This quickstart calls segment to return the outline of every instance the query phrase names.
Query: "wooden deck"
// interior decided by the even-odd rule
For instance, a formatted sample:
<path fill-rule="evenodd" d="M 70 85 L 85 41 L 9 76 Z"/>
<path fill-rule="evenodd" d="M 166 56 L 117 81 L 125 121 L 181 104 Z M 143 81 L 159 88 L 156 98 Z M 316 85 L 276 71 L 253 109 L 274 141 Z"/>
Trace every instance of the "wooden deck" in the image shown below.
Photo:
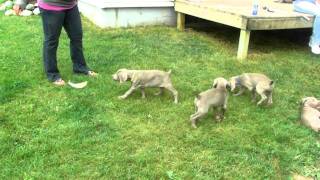
<path fill-rule="evenodd" d="M 235 27 L 240 29 L 240 34 L 237 58 L 240 59 L 245 59 L 247 56 L 251 30 L 265 30 L 286 29 L 309 28 L 313 27 L 313 16 L 305 14 L 294 12 L 292 4 L 278 3 L 274 2 L 274 0 L 259 0 L 259 8 L 258 15 L 252 15 L 252 0 L 176 0 L 175 5 L 175 9 L 178 13 L 177 25 L 178 29 L 183 30 L 185 22 L 185 14 L 197 17 L 219 23 Z M 264 6 L 275 12 L 268 12 L 267 10 L 263 10 Z"/>

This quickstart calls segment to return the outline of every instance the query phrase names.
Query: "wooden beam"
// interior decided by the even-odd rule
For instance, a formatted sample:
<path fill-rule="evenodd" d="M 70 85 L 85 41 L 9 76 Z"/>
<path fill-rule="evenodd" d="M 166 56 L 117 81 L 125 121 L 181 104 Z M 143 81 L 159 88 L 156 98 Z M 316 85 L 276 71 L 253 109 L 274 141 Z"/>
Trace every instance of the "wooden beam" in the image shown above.
<path fill-rule="evenodd" d="M 311 17 L 309 21 L 305 19 L 302 17 L 297 17 L 291 18 L 293 17 L 281 18 L 276 18 L 270 17 L 268 18 L 250 18 L 248 21 L 247 29 L 254 30 L 267 30 L 284 29 L 288 29 L 307 28 L 312 28 L 313 26 L 313 17 Z"/>
<path fill-rule="evenodd" d="M 181 13 L 182 12 L 177 12 L 177 29 L 181 31 L 183 31 L 185 28 L 185 14 Z"/>
<path fill-rule="evenodd" d="M 239 60 L 243 60 L 243 59 L 247 58 L 248 50 L 249 46 L 250 34 L 250 30 L 242 29 L 241 29 L 239 41 L 237 57 Z"/>
<path fill-rule="evenodd" d="M 243 15 L 230 12 L 226 12 L 212 7 L 204 7 L 197 5 L 191 3 L 175 1 L 175 10 L 178 12 L 197 17 L 211 21 L 216 22 L 234 27 L 243 29 L 246 28 L 247 24 L 247 18 Z"/>

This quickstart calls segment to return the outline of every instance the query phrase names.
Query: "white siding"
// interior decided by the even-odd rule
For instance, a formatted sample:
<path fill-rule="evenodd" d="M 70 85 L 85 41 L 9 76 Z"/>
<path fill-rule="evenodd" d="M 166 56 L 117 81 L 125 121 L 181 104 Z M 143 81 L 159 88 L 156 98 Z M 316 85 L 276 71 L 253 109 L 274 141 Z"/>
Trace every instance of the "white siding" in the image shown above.
<path fill-rule="evenodd" d="M 96 6 L 100 8 L 116 8 L 135 7 L 173 7 L 174 5 L 174 0 L 81 0 L 82 2 Z"/>
<path fill-rule="evenodd" d="M 79 8 L 83 15 L 88 18 L 97 25 L 102 28 L 130 27 L 140 26 L 155 25 L 167 25 L 174 26 L 176 23 L 176 14 L 174 10 L 174 4 L 173 0 L 79 0 Z"/>

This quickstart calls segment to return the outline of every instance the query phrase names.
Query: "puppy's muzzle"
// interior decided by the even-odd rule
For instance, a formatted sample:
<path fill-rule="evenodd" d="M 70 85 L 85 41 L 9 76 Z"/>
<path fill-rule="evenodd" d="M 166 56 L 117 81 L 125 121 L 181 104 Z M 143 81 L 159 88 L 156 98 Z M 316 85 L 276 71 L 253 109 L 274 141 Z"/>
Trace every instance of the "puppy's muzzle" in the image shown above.
<path fill-rule="evenodd" d="M 118 81 L 119 79 L 117 75 L 115 73 L 113 76 L 112 74 L 112 78 L 114 81 Z"/>
<path fill-rule="evenodd" d="M 230 91 L 233 92 L 235 91 L 236 87 L 234 86 L 229 86 Z"/>

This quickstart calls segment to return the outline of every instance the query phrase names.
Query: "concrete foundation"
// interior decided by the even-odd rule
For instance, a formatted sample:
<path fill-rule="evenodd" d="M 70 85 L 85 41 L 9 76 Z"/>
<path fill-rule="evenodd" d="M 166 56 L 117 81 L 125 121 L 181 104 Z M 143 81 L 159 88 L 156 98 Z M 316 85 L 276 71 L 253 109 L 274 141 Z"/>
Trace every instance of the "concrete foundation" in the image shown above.
<path fill-rule="evenodd" d="M 172 0 L 151 0 L 147 1 L 131 0 L 79 0 L 78 5 L 80 10 L 82 14 L 93 22 L 93 23 L 102 28 L 134 27 L 137 26 L 160 25 L 167 25 L 172 26 L 176 25 L 176 14 L 174 10 L 174 4 Z"/>

